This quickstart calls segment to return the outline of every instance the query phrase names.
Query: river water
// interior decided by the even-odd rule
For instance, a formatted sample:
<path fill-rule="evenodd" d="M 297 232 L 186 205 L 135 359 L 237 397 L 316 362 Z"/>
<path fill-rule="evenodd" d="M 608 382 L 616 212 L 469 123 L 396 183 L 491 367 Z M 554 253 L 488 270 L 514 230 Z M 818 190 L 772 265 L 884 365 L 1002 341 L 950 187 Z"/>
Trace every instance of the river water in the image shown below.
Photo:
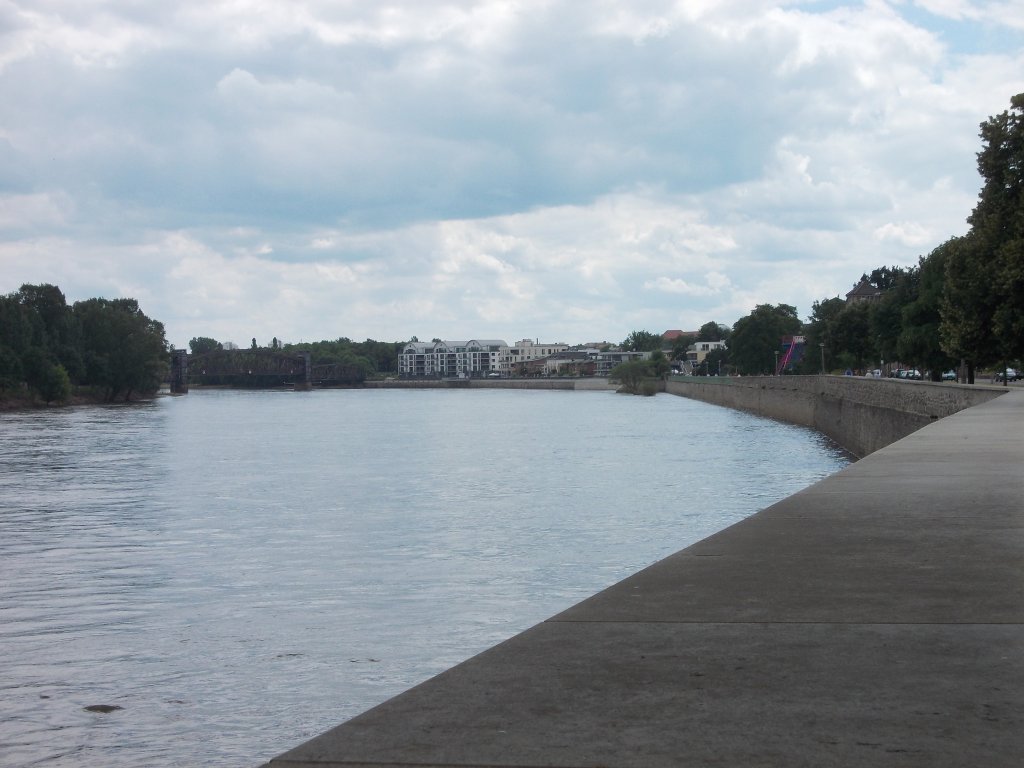
<path fill-rule="evenodd" d="M 0 414 L 0 766 L 253 766 L 546 618 L 620 579 L 846 466 L 847 455 L 815 432 L 672 396 L 632 397 L 611 393 L 489 390 L 336 390 L 307 393 L 203 391 L 141 404 Z"/>

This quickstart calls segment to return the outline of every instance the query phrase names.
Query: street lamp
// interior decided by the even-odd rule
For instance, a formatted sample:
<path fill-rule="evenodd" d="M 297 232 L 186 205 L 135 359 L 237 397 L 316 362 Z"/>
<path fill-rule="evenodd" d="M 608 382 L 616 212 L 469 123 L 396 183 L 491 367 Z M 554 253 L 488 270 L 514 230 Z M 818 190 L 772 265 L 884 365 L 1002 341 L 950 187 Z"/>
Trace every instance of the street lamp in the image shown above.
<path fill-rule="evenodd" d="M 821 374 L 824 375 L 825 373 L 825 359 L 824 350 L 825 346 L 824 343 L 819 343 L 819 346 L 821 354 Z"/>

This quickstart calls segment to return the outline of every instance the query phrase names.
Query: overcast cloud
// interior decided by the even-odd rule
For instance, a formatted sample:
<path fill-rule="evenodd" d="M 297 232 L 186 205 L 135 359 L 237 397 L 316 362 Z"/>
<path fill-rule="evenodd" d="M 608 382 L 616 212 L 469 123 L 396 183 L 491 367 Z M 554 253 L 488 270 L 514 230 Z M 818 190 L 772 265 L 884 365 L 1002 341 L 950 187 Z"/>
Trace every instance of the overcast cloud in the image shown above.
<path fill-rule="evenodd" d="M 97 296 L 136 298 L 179 348 L 200 334 L 238 343 L 324 339 L 493 338 L 575 342 L 622 339 L 632 330 L 694 329 L 710 319 L 730 324 L 760 303 L 790 303 L 806 318 L 814 300 L 845 294 L 862 273 L 880 265 L 909 265 L 951 236 L 962 233 L 981 184 L 975 166 L 979 122 L 1008 108 L 1011 95 L 1024 91 L 1024 3 L 977 0 L 804 1 L 704 0 L 407 2 L 215 0 L 145 3 L 129 0 L 0 0 L 0 293 L 29 282 L 57 283 L 71 301 Z"/>

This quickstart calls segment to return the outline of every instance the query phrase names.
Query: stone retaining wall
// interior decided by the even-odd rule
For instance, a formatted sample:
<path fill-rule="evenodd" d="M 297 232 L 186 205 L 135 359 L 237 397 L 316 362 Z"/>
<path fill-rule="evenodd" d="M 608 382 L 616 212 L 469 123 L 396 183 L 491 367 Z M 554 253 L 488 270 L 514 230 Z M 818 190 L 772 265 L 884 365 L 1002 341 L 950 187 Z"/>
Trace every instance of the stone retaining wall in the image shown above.
<path fill-rule="evenodd" d="M 814 428 L 830 437 L 859 458 L 902 438 L 933 421 L 1002 395 L 1005 389 L 980 385 L 968 385 L 825 375 L 821 376 L 740 377 L 673 377 L 666 383 L 666 392 Z"/>

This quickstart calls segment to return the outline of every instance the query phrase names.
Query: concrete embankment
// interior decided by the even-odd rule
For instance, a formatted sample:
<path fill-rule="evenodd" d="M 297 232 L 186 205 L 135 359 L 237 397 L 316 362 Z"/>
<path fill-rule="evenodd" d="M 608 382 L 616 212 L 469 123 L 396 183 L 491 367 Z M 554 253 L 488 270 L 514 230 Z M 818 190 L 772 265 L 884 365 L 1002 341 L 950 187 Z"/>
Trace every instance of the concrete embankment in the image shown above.
<path fill-rule="evenodd" d="M 840 472 L 658 563 L 468 661 L 269 762 L 274 768 L 326 767 L 606 766 L 610 768 L 714 766 L 890 766 L 930 768 L 977 766 L 1017 768 L 1024 753 L 1024 430 L 1024 390 L 936 419 Z"/>
<path fill-rule="evenodd" d="M 936 420 L 997 397 L 1004 391 L 999 387 L 993 387 L 825 375 L 820 376 L 742 377 L 674 377 L 666 383 L 666 392 L 814 428 L 833 439 L 856 456 L 861 457 L 892 443 Z"/>

